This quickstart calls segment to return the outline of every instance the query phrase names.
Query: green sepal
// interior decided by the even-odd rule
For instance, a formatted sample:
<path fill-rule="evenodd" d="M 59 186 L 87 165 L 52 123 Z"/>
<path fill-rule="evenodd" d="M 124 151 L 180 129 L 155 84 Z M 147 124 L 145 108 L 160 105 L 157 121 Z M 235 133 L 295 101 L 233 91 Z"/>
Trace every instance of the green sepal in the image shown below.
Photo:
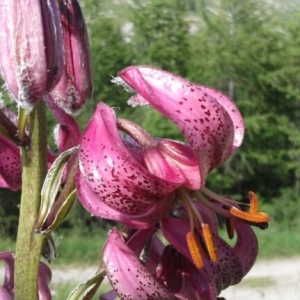
<path fill-rule="evenodd" d="M 36 228 L 38 232 L 42 228 L 44 223 L 50 212 L 55 202 L 58 193 L 61 186 L 61 181 L 63 174 L 63 172 L 71 156 L 78 148 L 78 146 L 72 148 L 65 151 L 58 156 L 52 165 L 48 172 L 42 188 L 41 195 L 41 202 Z"/>
<path fill-rule="evenodd" d="M 55 230 L 62 221 L 66 216 L 73 206 L 75 202 L 77 194 L 75 189 L 74 189 L 63 202 L 61 206 L 60 207 L 59 206 L 57 211 L 55 211 L 55 209 L 51 210 L 46 219 L 40 231 L 43 234 L 48 234 Z"/>
<path fill-rule="evenodd" d="M 92 299 L 103 280 L 106 274 L 104 269 L 101 271 L 95 274 L 95 276 L 88 280 L 84 283 L 80 284 L 76 287 L 73 290 L 68 297 L 67 300 L 88 300 Z"/>

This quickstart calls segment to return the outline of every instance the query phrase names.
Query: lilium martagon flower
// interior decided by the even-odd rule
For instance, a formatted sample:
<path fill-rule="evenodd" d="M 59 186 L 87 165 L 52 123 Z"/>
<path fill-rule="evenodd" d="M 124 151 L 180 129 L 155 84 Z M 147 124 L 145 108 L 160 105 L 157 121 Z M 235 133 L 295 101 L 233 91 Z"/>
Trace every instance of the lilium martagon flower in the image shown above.
<path fill-rule="evenodd" d="M 39 0 L 29 0 L 25 5 L 19 1 L 3 0 L 0 7 L 0 15 L 1 29 L 0 42 L 1 46 L 0 55 L 0 72 L 3 78 L 10 97 L 21 107 L 27 112 L 31 111 L 35 103 L 41 100 L 44 95 L 50 91 L 57 83 L 61 76 L 64 63 L 63 59 L 63 41 L 57 0 L 51 0 L 47 1 Z"/>
<path fill-rule="evenodd" d="M 84 105 L 90 98 L 92 94 L 92 80 L 91 61 L 89 43 L 86 25 L 79 4 L 77 0 L 62 0 L 60 3 L 60 16 L 62 27 L 64 46 L 64 51 L 65 63 L 62 75 L 58 83 L 50 93 L 50 95 L 56 104 L 69 114 L 74 115 L 78 115 Z"/>
<path fill-rule="evenodd" d="M 128 237 L 116 229 L 112 229 L 103 248 L 103 261 L 106 273 L 113 289 L 99 298 L 103 300 L 114 299 L 118 296 L 122 299 L 154 299 L 209 300 L 222 299 L 217 297 L 226 287 L 239 283 L 253 265 L 257 253 L 258 245 L 256 237 L 248 224 L 235 221 L 235 227 L 237 231 L 237 240 L 234 247 L 230 247 L 217 233 L 218 228 L 215 214 L 206 208 L 203 214 L 202 205 L 197 205 L 197 209 L 201 211 L 206 222 L 210 224 L 213 232 L 212 237 L 219 260 L 213 263 L 208 253 L 200 257 L 200 253 L 204 250 L 199 243 L 190 253 L 185 237 L 189 231 L 190 221 L 184 213 L 178 218 L 167 217 L 160 222 L 164 236 L 171 244 L 165 245 L 160 239 L 161 235 L 156 235 L 158 227 L 153 227 L 136 231 Z M 200 267 L 195 262 L 200 260 L 204 264 Z"/>
<path fill-rule="evenodd" d="M 0 288 L 0 299 L 7 300 L 14 299 L 14 252 L 0 252 L 0 260 L 3 260 L 5 264 L 5 275 L 3 284 Z M 52 299 L 50 290 L 48 286 L 51 280 L 51 276 L 52 276 L 50 268 L 42 262 L 39 263 L 38 278 L 38 291 L 40 300 L 50 300 Z"/>
<path fill-rule="evenodd" d="M 196 213 L 195 202 L 200 202 L 229 220 L 239 219 L 263 228 L 269 219 L 266 214 L 258 212 L 257 206 L 251 206 L 248 212 L 242 211 L 234 200 L 216 194 L 204 187 L 206 176 L 211 170 L 224 162 L 241 144 L 244 132 L 242 117 L 233 102 L 215 90 L 190 83 L 183 79 L 165 71 L 143 66 L 127 68 L 119 73 L 120 78 L 113 80 L 139 93 L 129 99 L 129 103 L 136 105 L 149 104 L 177 125 L 188 143 L 183 143 L 171 140 L 154 138 L 137 125 L 127 120 L 117 119 L 113 110 L 102 103 L 99 103 L 83 135 L 79 151 L 79 165 L 76 182 L 79 201 L 92 215 L 117 221 L 131 228 L 146 228 L 155 224 L 167 215 L 176 200 L 182 201 L 189 208 L 188 213 L 191 220 L 191 233 L 199 230 L 198 225 L 203 225 L 200 214 Z M 94 140 L 97 136 L 101 137 L 100 141 Z M 120 135 L 118 129 L 127 135 Z"/>

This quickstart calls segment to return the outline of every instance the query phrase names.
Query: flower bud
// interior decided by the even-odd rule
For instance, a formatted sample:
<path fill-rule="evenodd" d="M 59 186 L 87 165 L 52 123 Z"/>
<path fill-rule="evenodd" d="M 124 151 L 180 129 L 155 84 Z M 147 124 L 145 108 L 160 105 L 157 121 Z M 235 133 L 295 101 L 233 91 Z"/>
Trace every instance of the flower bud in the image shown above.
<path fill-rule="evenodd" d="M 69 114 L 78 114 L 83 105 L 88 101 L 92 93 L 92 81 L 91 68 L 90 53 L 88 37 L 86 26 L 80 7 L 77 0 L 63 0 L 60 4 L 60 11 L 63 34 L 65 53 L 65 65 L 62 76 L 58 84 L 50 94 L 54 100 L 55 103 Z"/>
<path fill-rule="evenodd" d="M 28 112 L 33 108 L 34 104 L 53 88 L 60 78 L 63 65 L 63 50 L 62 35 L 57 0 L 24 0 L 20 1 L 12 0 L 2 0 L 0 7 L 0 25 L 1 29 L 0 40 L 1 47 L 0 54 L 0 71 L 11 98 L 15 101 Z"/>

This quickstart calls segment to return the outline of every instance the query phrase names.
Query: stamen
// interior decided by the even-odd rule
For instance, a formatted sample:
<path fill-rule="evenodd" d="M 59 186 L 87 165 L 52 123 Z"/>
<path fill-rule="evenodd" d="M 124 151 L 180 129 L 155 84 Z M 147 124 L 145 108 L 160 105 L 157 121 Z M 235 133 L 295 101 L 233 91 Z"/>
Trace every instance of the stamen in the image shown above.
<path fill-rule="evenodd" d="M 213 240 L 213 237 L 208 224 L 203 224 L 202 227 L 202 231 L 204 239 L 209 256 L 211 260 L 215 263 L 219 262 L 218 261 L 217 251 Z"/>
<path fill-rule="evenodd" d="M 193 261 L 195 265 L 198 269 L 202 269 L 204 266 L 204 265 L 201 254 L 201 245 L 198 239 L 198 238 L 193 231 L 187 232 L 186 239 L 189 251 L 191 255 Z"/>
<path fill-rule="evenodd" d="M 270 219 L 265 213 L 261 212 L 254 214 L 247 212 L 242 211 L 238 209 L 235 207 L 230 207 L 229 211 L 231 215 L 239 219 L 244 220 L 255 223 L 265 223 L 269 221 Z"/>
<path fill-rule="evenodd" d="M 256 194 L 254 192 L 250 191 L 249 194 L 250 205 L 249 212 L 251 214 L 257 214 L 258 212 L 258 200 Z"/>

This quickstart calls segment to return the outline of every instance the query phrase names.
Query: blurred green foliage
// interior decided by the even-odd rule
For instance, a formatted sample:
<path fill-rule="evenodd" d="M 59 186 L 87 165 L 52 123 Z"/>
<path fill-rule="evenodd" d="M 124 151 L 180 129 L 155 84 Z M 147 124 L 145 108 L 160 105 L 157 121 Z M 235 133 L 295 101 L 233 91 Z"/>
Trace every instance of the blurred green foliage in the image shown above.
<path fill-rule="evenodd" d="M 111 83 L 112 76 L 116 76 L 118 71 L 129 65 L 136 64 L 149 64 L 169 71 L 184 77 L 191 81 L 219 89 L 233 99 L 243 115 L 246 129 L 244 142 L 239 151 L 222 166 L 215 170 L 208 176 L 207 185 L 217 193 L 230 195 L 240 202 L 246 200 L 249 189 L 257 192 L 261 200 L 268 208 L 273 219 L 287 228 L 300 226 L 297 208 L 299 204 L 300 152 L 299 120 L 300 110 L 300 6 L 289 9 L 284 3 L 281 9 L 276 9 L 266 2 L 258 0 L 222 0 L 216 1 L 196 0 L 139 0 L 129 1 L 89 0 L 80 1 L 88 25 L 93 65 L 94 97 L 77 119 L 82 129 L 88 121 L 97 102 L 102 100 L 115 108 L 118 115 L 132 120 L 140 124 L 153 135 L 175 139 L 183 139 L 176 127 L 150 108 L 130 108 L 125 101 L 131 96 L 120 87 Z M 0 192 L 0 232 L 12 233 L 14 227 L 11 223 L 16 222 L 16 209 L 18 201 L 7 198 L 18 198 L 19 194 L 8 194 Z M 96 221 L 89 221 L 89 214 L 83 214 L 78 207 L 71 213 L 76 222 L 66 221 L 64 227 L 101 225 Z M 49 122 L 49 140 L 54 122 Z M 80 218 L 85 221 L 78 222 Z"/>

